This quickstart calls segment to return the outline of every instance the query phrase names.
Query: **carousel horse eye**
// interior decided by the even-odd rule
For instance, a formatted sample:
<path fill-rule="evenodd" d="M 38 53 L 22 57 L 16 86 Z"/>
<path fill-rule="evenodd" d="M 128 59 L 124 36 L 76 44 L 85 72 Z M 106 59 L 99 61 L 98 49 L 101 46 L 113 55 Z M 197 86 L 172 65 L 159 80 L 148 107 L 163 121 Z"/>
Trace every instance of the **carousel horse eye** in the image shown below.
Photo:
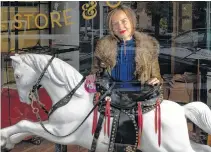
<path fill-rule="evenodd" d="M 15 78 L 18 79 L 20 78 L 20 75 L 15 75 Z"/>

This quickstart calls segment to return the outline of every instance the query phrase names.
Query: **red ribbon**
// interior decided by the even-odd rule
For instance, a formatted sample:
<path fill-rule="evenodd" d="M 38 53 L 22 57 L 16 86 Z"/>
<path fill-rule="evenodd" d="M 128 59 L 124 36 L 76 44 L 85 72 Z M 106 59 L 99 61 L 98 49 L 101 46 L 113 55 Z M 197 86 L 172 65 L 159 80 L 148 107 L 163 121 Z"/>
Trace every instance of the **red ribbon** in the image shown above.
<path fill-rule="evenodd" d="M 158 131 L 158 143 L 160 147 L 161 141 L 161 117 L 160 102 L 158 98 L 156 102 L 155 117 L 155 133 L 157 134 Z"/>
<path fill-rule="evenodd" d="M 94 110 L 93 117 L 92 131 L 92 135 L 95 133 L 97 125 L 98 112 L 98 108 L 97 106 Z M 96 93 L 94 104 L 96 104 L 98 102 L 100 95 L 100 93 Z"/>
<path fill-rule="evenodd" d="M 141 102 L 138 102 L 138 123 L 139 131 L 138 142 L 138 146 L 140 146 L 141 142 L 141 137 L 143 129 L 143 115 L 142 111 Z"/>
<path fill-rule="evenodd" d="M 106 104 L 107 112 L 107 119 L 108 117 L 107 124 L 107 134 L 109 138 L 110 132 L 110 101 L 107 101 L 107 106 Z"/>
<path fill-rule="evenodd" d="M 104 128 L 104 137 L 106 134 L 106 112 L 105 110 L 105 115 Z"/>

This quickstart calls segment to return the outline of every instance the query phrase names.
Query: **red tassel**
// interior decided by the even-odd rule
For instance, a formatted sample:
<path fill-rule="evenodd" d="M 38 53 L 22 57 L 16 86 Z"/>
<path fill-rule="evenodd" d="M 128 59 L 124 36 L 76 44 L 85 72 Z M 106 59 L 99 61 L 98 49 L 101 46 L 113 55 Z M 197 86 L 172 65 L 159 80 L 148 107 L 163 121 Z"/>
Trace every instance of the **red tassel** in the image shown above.
<path fill-rule="evenodd" d="M 139 131 L 138 142 L 138 146 L 140 146 L 141 142 L 141 137 L 143 129 L 143 117 L 141 105 L 141 102 L 138 102 L 138 123 Z"/>
<path fill-rule="evenodd" d="M 155 115 L 154 121 L 155 125 L 155 132 L 157 135 L 157 100 L 156 102 Z"/>
<path fill-rule="evenodd" d="M 106 122 L 107 116 L 107 105 L 108 101 L 107 98 L 109 97 L 106 97 L 105 100 L 106 103 L 105 108 L 105 115 L 104 128 L 104 137 L 106 134 L 106 124 L 107 120 Z"/>
<path fill-rule="evenodd" d="M 98 112 L 98 108 L 97 106 L 94 110 L 93 118 L 92 131 L 92 135 L 95 133 L 97 125 Z M 100 93 L 96 93 L 94 104 L 96 104 L 98 102 L 100 95 Z"/>
<path fill-rule="evenodd" d="M 159 99 L 158 98 L 156 102 L 155 117 L 155 132 L 157 133 L 158 131 L 158 143 L 160 147 L 161 141 L 161 112 Z"/>
<path fill-rule="evenodd" d="M 110 132 L 110 106 L 111 98 L 109 97 L 107 97 L 105 98 L 106 102 L 105 115 L 104 130 L 104 135 L 106 135 L 106 130 L 107 132 L 107 134 L 109 138 Z M 107 116 L 107 120 L 106 122 L 106 118 Z M 107 127 L 107 129 L 105 128 Z M 107 123 L 107 126 L 106 125 Z"/>
<path fill-rule="evenodd" d="M 158 101 L 159 102 L 158 105 L 158 142 L 160 148 L 161 142 L 161 115 L 160 102 Z"/>
<path fill-rule="evenodd" d="M 106 134 L 106 112 L 105 110 L 105 115 L 104 128 L 104 137 Z"/>
<path fill-rule="evenodd" d="M 109 138 L 110 132 L 110 101 L 107 101 L 107 134 Z"/>
<path fill-rule="evenodd" d="M 97 117 L 98 112 L 96 111 L 98 111 L 98 107 L 97 106 L 95 110 L 94 110 L 93 123 L 93 127 L 92 134 L 94 134 L 96 130 L 97 122 L 98 115 Z"/>

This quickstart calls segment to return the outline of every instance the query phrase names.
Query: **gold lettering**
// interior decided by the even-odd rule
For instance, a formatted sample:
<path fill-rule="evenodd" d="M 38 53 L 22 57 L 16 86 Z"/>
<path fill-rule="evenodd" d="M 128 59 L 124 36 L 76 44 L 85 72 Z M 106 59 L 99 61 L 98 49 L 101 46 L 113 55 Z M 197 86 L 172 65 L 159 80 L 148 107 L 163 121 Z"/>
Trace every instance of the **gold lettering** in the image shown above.
<path fill-rule="evenodd" d="M 48 19 L 46 15 L 44 14 L 37 14 L 35 18 L 35 24 L 37 28 L 42 29 L 46 28 L 48 24 Z M 45 24 L 42 26 L 38 24 L 38 20 L 39 22 L 38 18 L 41 17 L 41 16 L 45 18 Z"/>
<path fill-rule="evenodd" d="M 20 17 L 22 17 L 21 14 L 16 14 L 14 17 L 14 21 L 18 23 L 18 25 L 17 27 L 14 23 L 14 28 L 19 29 L 23 28 L 22 27 L 22 22 L 18 20 L 18 17 L 22 18 Z"/>
<path fill-rule="evenodd" d="M 27 17 L 27 29 L 30 29 L 30 17 L 33 17 L 33 14 L 24 14 L 25 17 Z"/>
<path fill-rule="evenodd" d="M 61 27 L 63 26 L 59 23 L 60 19 L 60 14 L 59 13 L 55 11 L 56 12 L 51 12 L 50 14 L 52 27 L 54 28 L 54 22 L 57 23 L 58 26 Z M 57 15 L 57 18 L 54 18 L 54 15 Z"/>
<path fill-rule="evenodd" d="M 106 1 L 106 3 L 109 7 L 113 9 L 117 7 L 121 4 L 121 1 L 119 1 L 115 4 L 111 4 L 110 1 Z"/>
<path fill-rule="evenodd" d="M 68 19 L 72 17 L 70 16 L 66 16 L 67 14 L 66 13 L 72 10 L 71 9 L 71 8 L 64 10 L 63 13 L 65 23 L 66 27 L 68 25 L 74 24 L 72 22 L 68 22 Z"/>

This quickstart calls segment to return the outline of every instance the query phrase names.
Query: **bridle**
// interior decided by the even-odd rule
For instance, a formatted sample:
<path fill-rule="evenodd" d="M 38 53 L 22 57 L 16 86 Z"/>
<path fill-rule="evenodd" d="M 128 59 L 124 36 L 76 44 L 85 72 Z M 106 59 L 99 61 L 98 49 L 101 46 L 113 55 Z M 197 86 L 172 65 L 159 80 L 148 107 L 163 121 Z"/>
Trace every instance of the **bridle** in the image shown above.
<path fill-rule="evenodd" d="M 109 94 L 112 89 L 115 85 L 115 82 L 113 83 L 109 89 L 105 92 L 94 106 L 90 111 L 86 117 L 84 119 L 76 128 L 76 129 L 67 135 L 61 136 L 55 135 L 49 131 L 48 130 L 44 125 L 39 114 L 39 109 L 35 107 L 34 107 L 33 103 L 36 102 L 37 102 L 40 107 L 44 110 L 47 115 L 48 113 L 48 118 L 51 116 L 54 111 L 63 106 L 67 104 L 70 100 L 79 87 L 82 85 L 86 78 L 86 76 L 83 77 L 81 81 L 77 84 L 75 88 L 64 97 L 58 101 L 55 105 L 53 105 L 49 112 L 45 109 L 44 105 L 40 102 L 39 97 L 37 92 L 41 85 L 40 84 L 41 81 L 47 69 L 52 62 L 55 57 L 55 54 L 48 62 L 41 74 L 37 81 L 33 86 L 32 89 L 29 94 L 29 99 L 31 102 L 32 111 L 36 116 L 36 117 L 40 123 L 40 124 L 45 131 L 52 135 L 56 137 L 66 137 L 72 134 L 76 131 L 77 131 L 90 115 L 94 110 L 103 100 L 106 96 L 108 94 Z"/>
<path fill-rule="evenodd" d="M 39 99 L 38 92 L 37 92 L 41 86 L 40 84 L 41 80 L 43 77 L 47 69 L 52 62 L 55 57 L 55 56 L 54 54 L 48 62 L 40 76 L 35 84 L 36 85 L 33 85 L 32 89 L 29 94 L 29 99 L 31 102 L 32 112 L 36 114 L 37 113 L 39 112 L 39 109 L 34 107 L 33 104 L 34 101 L 37 101 L 39 105 L 44 111 L 47 115 L 48 113 L 48 112 L 46 108 L 45 109 L 44 104 L 41 103 Z"/>

